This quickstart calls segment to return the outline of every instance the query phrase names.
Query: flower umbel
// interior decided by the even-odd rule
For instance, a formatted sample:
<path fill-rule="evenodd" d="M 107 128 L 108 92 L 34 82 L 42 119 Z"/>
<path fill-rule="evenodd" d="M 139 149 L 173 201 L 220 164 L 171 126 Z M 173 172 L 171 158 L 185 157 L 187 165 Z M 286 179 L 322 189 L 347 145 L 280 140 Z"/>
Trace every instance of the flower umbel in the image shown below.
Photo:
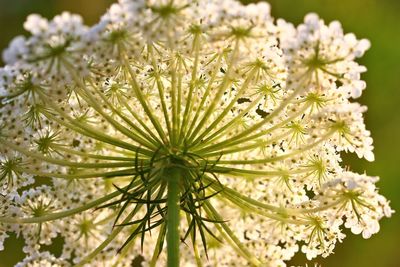
<path fill-rule="evenodd" d="M 354 61 L 370 47 L 367 40 L 357 40 L 353 34 L 344 34 L 338 21 L 326 24 L 315 14 L 307 15 L 303 24 L 296 27 L 282 20 L 274 21 L 265 2 L 244 6 L 235 1 L 143 0 L 121 0 L 112 6 L 94 27 L 83 26 L 80 16 L 64 13 L 49 21 L 37 15 L 30 15 L 24 25 L 32 36 L 15 38 L 2 55 L 7 65 L 0 69 L 0 199 L 0 248 L 10 232 L 24 237 L 26 258 L 16 266 L 131 266 L 135 264 L 145 266 L 282 266 L 300 250 L 310 259 L 320 255 L 325 257 L 332 253 L 336 243 L 344 239 L 343 226 L 366 238 L 379 231 L 379 220 L 392 214 L 388 201 L 378 193 L 375 184 L 379 178 L 351 172 L 342 166 L 340 152 L 352 152 L 370 161 L 374 160 L 372 140 L 363 120 L 364 107 L 354 101 L 366 87 L 359 75 L 367 69 Z M 57 256 L 43 251 L 57 236 L 63 239 L 63 251 Z"/>

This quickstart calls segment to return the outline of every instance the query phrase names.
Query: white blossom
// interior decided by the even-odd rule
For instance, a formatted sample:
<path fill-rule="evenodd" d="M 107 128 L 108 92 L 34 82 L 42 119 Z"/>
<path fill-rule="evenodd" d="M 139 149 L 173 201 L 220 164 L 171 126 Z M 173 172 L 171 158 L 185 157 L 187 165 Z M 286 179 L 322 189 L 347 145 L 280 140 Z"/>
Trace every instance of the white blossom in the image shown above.
<path fill-rule="evenodd" d="M 244 5 L 234 0 L 217 1 L 161 0 L 122 0 L 112 5 L 94 26 L 86 27 L 80 16 L 65 12 L 50 20 L 35 14 L 28 17 L 24 26 L 31 36 L 15 38 L 2 54 L 6 65 L 0 69 L 0 250 L 11 232 L 24 237 L 26 258 L 18 266 L 131 266 L 133 261 L 144 266 L 284 266 L 297 253 L 304 253 L 308 259 L 332 254 L 337 243 L 344 240 L 344 227 L 367 238 L 380 230 L 379 220 L 393 213 L 388 200 L 379 194 L 376 185 L 378 178 L 352 172 L 342 159 L 342 153 L 348 152 L 370 161 L 374 160 L 372 137 L 364 122 L 366 107 L 354 101 L 367 86 L 360 76 L 367 70 L 356 62 L 370 47 L 370 42 L 345 33 L 337 20 L 327 24 L 315 14 L 308 14 L 299 26 L 272 17 L 268 3 Z M 62 240 L 62 254 L 57 256 L 44 251 L 57 238 Z"/>

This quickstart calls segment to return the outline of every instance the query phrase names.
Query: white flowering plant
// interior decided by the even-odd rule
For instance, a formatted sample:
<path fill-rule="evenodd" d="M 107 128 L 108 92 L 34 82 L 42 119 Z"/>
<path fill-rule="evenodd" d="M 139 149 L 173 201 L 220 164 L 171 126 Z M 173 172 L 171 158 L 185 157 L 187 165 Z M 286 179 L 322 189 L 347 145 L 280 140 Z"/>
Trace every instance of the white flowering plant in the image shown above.
<path fill-rule="evenodd" d="M 2 54 L 6 64 L 0 71 L 0 250 L 11 232 L 24 238 L 26 258 L 15 266 L 132 266 L 134 261 L 137 266 L 284 266 L 299 250 L 310 259 L 331 254 L 336 244 L 344 239 L 344 227 L 367 238 L 379 231 L 379 220 L 393 213 L 387 200 L 379 194 L 375 184 L 378 178 L 352 172 L 342 164 L 341 153 L 351 152 L 369 161 L 374 161 L 372 139 L 362 120 L 366 107 L 355 102 L 367 85 L 359 76 L 367 69 L 356 62 L 370 46 L 368 39 L 359 40 L 352 34 L 344 34 L 340 22 L 334 21 L 327 25 L 315 14 L 308 14 L 297 28 L 283 19 L 273 20 L 268 3 L 243 5 L 234 0 L 120 0 L 109 8 L 98 24 L 87 28 L 79 16 L 65 12 L 50 21 L 36 14 L 30 15 L 23 26 L 31 35 L 16 37 Z M 62 239 L 62 253 L 54 256 L 45 250 L 57 237 Z"/>

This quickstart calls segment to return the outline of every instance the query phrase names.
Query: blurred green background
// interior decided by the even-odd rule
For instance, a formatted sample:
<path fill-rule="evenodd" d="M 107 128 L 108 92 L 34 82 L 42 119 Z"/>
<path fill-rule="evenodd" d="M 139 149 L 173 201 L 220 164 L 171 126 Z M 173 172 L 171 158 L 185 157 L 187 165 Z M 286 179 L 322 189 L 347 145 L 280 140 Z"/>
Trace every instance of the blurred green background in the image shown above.
<path fill-rule="evenodd" d="M 300 23 L 307 12 L 316 12 L 327 22 L 338 19 L 343 25 L 345 32 L 353 32 L 360 38 L 369 38 L 372 43 L 372 49 L 359 61 L 368 67 L 368 72 L 362 76 L 367 81 L 368 87 L 359 101 L 369 107 L 366 117 L 367 126 L 372 132 L 375 144 L 376 161 L 372 163 L 360 160 L 353 156 L 346 156 L 345 164 L 350 165 L 352 170 L 380 176 L 381 180 L 379 184 L 381 193 L 391 200 L 392 208 L 400 212 L 400 0 L 270 0 L 274 17 L 281 17 L 296 24 Z M 349 233 L 343 244 L 338 244 L 335 250 L 335 254 L 326 259 L 319 258 L 309 263 L 303 255 L 297 255 L 289 265 L 301 266 L 319 264 L 323 266 L 335 266 L 346 267 L 350 266 L 379 267 L 400 267 L 400 217 L 397 213 L 390 219 L 381 220 L 381 232 L 367 240 Z M 114 0 L 0 0 L 0 50 L 3 50 L 14 36 L 25 33 L 22 26 L 26 16 L 32 13 L 38 13 L 49 18 L 65 10 L 81 14 L 89 25 L 94 24 Z M 6 242 L 6 250 L 0 253 L 0 267 L 11 267 L 22 258 L 22 241 L 13 237 Z"/>

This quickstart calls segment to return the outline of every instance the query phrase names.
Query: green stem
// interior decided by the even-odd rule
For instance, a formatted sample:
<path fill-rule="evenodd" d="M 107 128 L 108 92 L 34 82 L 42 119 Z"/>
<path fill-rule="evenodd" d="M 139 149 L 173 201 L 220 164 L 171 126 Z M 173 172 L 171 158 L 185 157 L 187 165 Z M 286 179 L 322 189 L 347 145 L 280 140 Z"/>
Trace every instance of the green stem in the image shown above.
<path fill-rule="evenodd" d="M 248 261 L 251 266 L 258 266 L 256 267 L 262 266 L 262 262 L 253 255 L 247 248 L 237 237 L 228 225 L 224 222 L 222 217 L 220 215 L 210 203 L 207 199 L 205 202 L 204 208 L 209 217 L 218 221 L 215 225 L 217 229 L 226 241 L 230 243 L 231 247 L 244 257 Z"/>
<path fill-rule="evenodd" d="M 74 267 L 81 267 L 88 263 L 105 249 L 124 228 L 120 226 L 113 229 L 113 230 L 105 240 L 94 250 L 80 261 L 78 264 L 74 265 Z M 122 224 L 127 223 L 131 220 L 134 215 L 134 211 L 126 217 L 122 223 Z"/>
<path fill-rule="evenodd" d="M 297 82 L 299 83 L 299 87 L 295 88 L 293 92 L 284 100 L 282 102 L 279 107 L 278 107 L 271 113 L 259 122 L 253 125 L 242 132 L 232 137 L 227 139 L 217 145 L 223 145 L 224 148 L 226 143 L 230 143 L 234 141 L 237 141 L 248 136 L 249 135 L 255 132 L 259 129 L 264 125 L 270 122 L 284 110 L 292 101 L 303 89 L 302 85 L 303 83 L 303 78 L 305 77 L 301 77 L 301 79 Z M 198 145 L 197 144 L 197 143 L 193 143 L 192 146 Z M 201 140 L 197 140 L 198 143 Z M 244 141 L 239 141 L 242 142 Z"/>
<path fill-rule="evenodd" d="M 44 102 L 52 108 L 52 111 L 56 111 L 56 112 L 61 118 L 57 117 L 53 114 L 44 110 L 41 113 L 51 120 L 56 122 L 61 125 L 83 135 L 108 144 L 122 148 L 122 149 L 132 151 L 136 153 L 146 154 L 151 156 L 152 155 L 149 151 L 142 148 L 123 141 L 103 133 L 100 129 L 91 126 L 85 123 L 82 123 L 70 116 L 55 104 L 42 92 L 38 89 L 38 93 Z"/>
<path fill-rule="evenodd" d="M 118 100 L 120 104 L 124 106 L 127 110 L 145 130 L 153 139 L 158 145 L 158 146 L 162 146 L 162 142 L 153 132 L 147 125 L 143 119 L 132 109 L 131 104 L 132 103 L 127 104 L 129 103 L 120 98 L 122 97 L 118 97 Z M 131 122 L 131 124 L 133 123 L 135 122 Z"/>
<path fill-rule="evenodd" d="M 255 66 L 250 72 L 250 73 L 239 90 L 236 95 L 230 102 L 223 110 L 215 120 L 198 136 L 196 137 L 194 132 L 189 139 L 189 143 L 190 142 L 195 138 L 197 138 L 193 141 L 195 144 L 200 140 L 201 140 L 211 131 L 215 129 L 215 128 L 231 110 L 233 106 L 237 103 L 237 101 L 243 94 L 251 84 L 252 81 L 258 70 Z"/>
<path fill-rule="evenodd" d="M 217 162 L 220 164 L 258 164 L 274 162 L 282 160 L 293 157 L 301 153 L 305 152 L 314 148 L 323 142 L 329 139 L 337 130 L 336 129 L 332 129 L 329 131 L 318 140 L 313 143 L 310 144 L 301 148 L 299 148 L 290 153 L 282 154 L 283 155 L 267 158 L 262 159 L 246 160 L 221 160 Z"/>
<path fill-rule="evenodd" d="M 234 49 L 231 54 L 227 69 L 224 77 L 215 94 L 215 98 L 213 99 L 204 113 L 202 118 L 195 128 L 192 133 L 187 139 L 192 141 L 196 136 L 193 134 L 197 134 L 204 126 L 211 115 L 215 110 L 221 98 L 226 90 L 230 85 L 233 82 L 231 78 L 232 70 L 235 66 L 237 56 L 239 49 L 239 43 L 237 42 L 236 41 Z M 195 142 L 200 140 L 197 138 Z M 197 143 L 193 143 L 193 145 L 195 144 Z"/>
<path fill-rule="evenodd" d="M 135 95 L 143 108 L 146 114 L 152 123 L 157 132 L 162 140 L 163 143 L 167 145 L 168 141 L 164 131 L 160 123 L 156 117 L 154 112 L 148 103 L 146 98 L 140 88 L 140 86 L 136 79 L 136 76 L 126 56 L 121 54 L 121 58 L 125 69 L 129 75 L 131 79 L 129 82 L 130 82 L 131 86 L 134 91 Z"/>
<path fill-rule="evenodd" d="M 136 168 L 128 168 L 114 171 L 102 172 L 81 172 L 68 174 L 68 173 L 47 172 L 24 168 L 17 168 L 14 170 L 21 172 L 42 177 L 58 178 L 75 180 L 78 179 L 101 178 L 110 178 L 123 177 L 135 175 L 139 174 Z"/>
<path fill-rule="evenodd" d="M 191 78 L 188 94 L 183 116 L 182 123 L 179 127 L 179 131 L 178 140 L 182 143 L 187 135 L 185 135 L 188 125 L 190 114 L 191 109 L 192 111 L 192 99 L 194 95 L 193 92 L 195 88 L 195 82 L 197 78 L 197 74 L 199 59 L 200 45 L 200 41 L 199 36 L 195 36 L 193 40 L 194 55 L 194 61 L 192 69 Z"/>
<path fill-rule="evenodd" d="M 211 93 L 213 85 L 216 79 L 218 72 L 220 71 L 222 58 L 223 57 L 223 53 L 219 53 L 221 54 L 217 54 L 211 58 L 211 59 L 206 65 L 212 64 L 211 63 L 216 59 L 216 63 L 214 67 L 206 88 L 206 89 L 202 96 L 200 104 L 196 107 L 196 111 L 194 116 L 188 129 L 187 134 L 189 136 L 191 135 L 198 120 L 201 112 L 202 111 L 208 97 Z"/>
<path fill-rule="evenodd" d="M 292 132 L 290 129 L 282 134 L 276 136 L 272 138 L 265 138 L 256 139 L 252 140 L 251 144 L 243 146 L 238 146 L 228 149 L 214 152 L 206 153 L 204 153 L 203 157 L 213 157 L 221 155 L 221 151 L 225 155 L 244 151 L 251 150 L 259 148 L 260 149 L 264 148 L 268 145 L 281 140 L 291 134 Z"/>
<path fill-rule="evenodd" d="M 130 155 L 126 157 L 113 156 L 109 156 L 97 154 L 92 154 L 73 149 L 69 149 L 66 145 L 60 144 L 51 144 L 50 147 L 54 149 L 56 151 L 61 151 L 66 153 L 66 155 L 72 154 L 73 155 L 83 156 L 85 158 L 89 158 L 102 160 L 117 161 L 124 161 L 132 162 L 132 158 L 136 157 L 134 156 L 136 155 Z M 139 158 L 140 161 L 144 158 Z"/>
<path fill-rule="evenodd" d="M 295 119 L 303 114 L 312 104 L 305 104 L 301 109 L 290 116 L 286 119 L 276 124 L 271 127 L 261 131 L 255 134 L 240 138 L 236 139 L 232 138 L 212 145 L 207 147 L 203 147 L 211 141 L 205 139 L 203 143 L 196 146 L 196 150 L 201 151 L 201 153 L 205 152 L 214 151 L 223 148 L 225 149 L 232 146 L 254 140 L 259 137 L 263 138 L 269 133 L 273 132 L 274 130 L 284 126 Z M 224 135 L 219 135 L 218 139 Z M 197 147 L 201 148 L 199 149 Z"/>
<path fill-rule="evenodd" d="M 156 79 L 156 82 L 162 109 L 164 116 L 165 122 L 169 136 L 170 142 L 173 138 L 171 123 L 168 113 L 169 114 L 167 105 L 165 99 L 165 95 L 164 93 L 165 89 L 162 81 L 161 81 L 159 68 L 154 55 L 153 45 L 148 45 L 148 54 L 149 52 L 151 62 L 154 70 L 154 74 Z"/>
<path fill-rule="evenodd" d="M 264 96 L 260 94 L 260 96 L 249 104 L 249 105 L 234 118 L 230 120 L 230 121 L 206 138 L 204 138 L 204 141 L 197 146 L 202 147 L 207 144 L 211 143 L 214 139 L 219 138 L 224 134 L 230 129 L 235 126 L 239 126 L 238 125 L 246 114 L 259 103 Z"/>
<path fill-rule="evenodd" d="M 180 217 L 180 207 L 179 203 L 180 197 L 179 183 L 181 176 L 181 171 L 175 168 L 171 168 L 167 173 L 168 184 L 167 205 L 167 264 L 168 267 L 179 267 L 179 255 L 180 235 L 179 231 Z"/>
<path fill-rule="evenodd" d="M 59 159 L 43 156 L 42 154 L 30 151 L 18 145 L 16 145 L 0 138 L 0 144 L 6 146 L 27 156 L 53 164 L 61 166 L 75 167 L 80 168 L 92 168 L 96 169 L 103 168 L 111 168 L 126 167 L 130 167 L 134 166 L 133 159 L 131 163 L 127 162 L 115 162 L 99 163 L 71 162 L 63 159 Z"/>
<path fill-rule="evenodd" d="M 157 142 L 157 138 L 153 139 L 148 136 L 140 127 L 138 127 L 136 123 L 132 122 L 131 118 L 126 117 L 121 111 L 116 108 L 108 101 L 106 97 L 96 86 L 96 85 L 92 84 L 92 86 L 94 90 L 102 99 L 109 108 L 123 120 L 139 134 L 135 134 L 136 136 L 140 136 L 138 138 L 147 140 L 155 146 L 155 148 L 159 147 L 161 143 Z M 134 116 L 137 121 L 142 125 L 146 125 L 141 120 Z M 119 103 L 124 102 L 124 105 L 127 105 L 126 101 L 121 100 L 120 96 L 118 98 Z"/>
<path fill-rule="evenodd" d="M 0 217 L 0 222 L 3 223 L 19 224 L 36 223 L 41 223 L 56 220 L 74 215 L 98 206 L 103 203 L 116 197 L 122 193 L 119 191 L 115 191 L 105 196 L 90 202 L 82 206 L 68 210 L 52 213 L 37 217 L 24 218 L 8 217 Z"/>
<path fill-rule="evenodd" d="M 162 249 L 160 246 L 161 242 L 162 243 L 165 236 L 164 234 L 165 228 L 165 224 L 161 225 L 160 229 L 156 243 L 156 245 L 154 249 L 153 255 L 150 261 L 149 266 L 152 267 L 156 267 L 157 261 L 159 257 L 160 251 Z"/>
<path fill-rule="evenodd" d="M 86 88 L 86 91 L 83 82 L 81 85 L 82 88 L 77 87 L 75 88 L 75 92 L 83 99 L 109 123 L 113 126 L 113 128 L 120 132 L 122 134 L 131 139 L 139 144 L 139 146 L 144 146 L 150 149 L 154 149 L 158 147 L 150 143 L 146 140 L 142 138 L 137 136 L 134 132 L 117 121 L 110 116 L 106 114 L 106 113 L 102 108 L 102 107 L 97 104 L 96 99 L 89 93 Z M 124 117 L 125 119 L 129 121 L 129 120 Z M 114 111 L 115 113 L 115 108 Z"/>

